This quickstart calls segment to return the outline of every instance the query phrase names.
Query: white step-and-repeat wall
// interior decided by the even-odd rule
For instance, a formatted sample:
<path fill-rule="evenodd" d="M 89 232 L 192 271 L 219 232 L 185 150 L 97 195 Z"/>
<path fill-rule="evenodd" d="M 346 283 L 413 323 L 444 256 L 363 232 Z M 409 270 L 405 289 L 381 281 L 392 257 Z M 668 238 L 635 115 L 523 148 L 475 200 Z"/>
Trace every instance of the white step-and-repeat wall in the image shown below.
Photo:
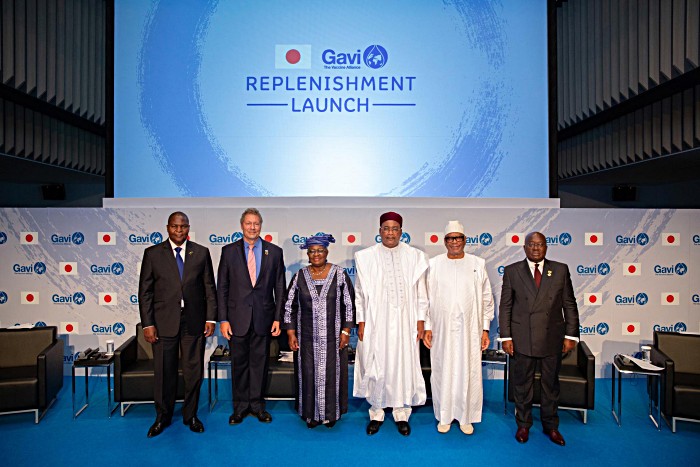
<path fill-rule="evenodd" d="M 139 319 L 137 295 L 140 263 L 144 249 L 167 238 L 165 226 L 169 212 L 181 209 L 189 215 L 192 240 L 209 247 L 216 271 L 222 246 L 241 238 L 239 220 L 243 208 L 258 205 L 263 215 L 263 237 L 283 247 L 288 281 L 293 273 L 306 264 L 306 254 L 298 248 L 304 237 L 321 232 L 333 234 L 338 242 L 330 247 L 329 261 L 342 265 L 354 279 L 353 253 L 378 242 L 378 216 L 388 209 L 398 210 L 404 218 L 404 241 L 426 252 L 430 257 L 443 253 L 442 232 L 447 221 L 457 219 L 466 226 L 467 251 L 485 258 L 497 305 L 499 301 L 503 266 L 524 258 L 522 243 L 526 233 L 537 229 L 546 235 L 549 246 L 547 258 L 569 264 L 579 308 L 582 338 L 596 355 L 597 376 L 609 376 L 609 363 L 616 352 L 637 352 L 641 344 L 650 342 L 655 329 L 700 332 L 700 210 L 558 209 L 546 200 L 514 200 L 475 202 L 452 199 L 301 198 L 251 199 L 216 200 L 125 200 L 101 209 L 0 209 L 0 327 L 28 324 L 58 326 L 66 343 L 66 372 L 79 350 L 105 346 L 105 340 L 113 339 L 117 346 L 133 334 Z M 219 335 L 209 341 L 208 352 L 225 340 Z M 491 325 L 492 342 L 498 335 L 497 318 Z M 503 377 L 500 371 L 489 371 L 487 377 Z"/>

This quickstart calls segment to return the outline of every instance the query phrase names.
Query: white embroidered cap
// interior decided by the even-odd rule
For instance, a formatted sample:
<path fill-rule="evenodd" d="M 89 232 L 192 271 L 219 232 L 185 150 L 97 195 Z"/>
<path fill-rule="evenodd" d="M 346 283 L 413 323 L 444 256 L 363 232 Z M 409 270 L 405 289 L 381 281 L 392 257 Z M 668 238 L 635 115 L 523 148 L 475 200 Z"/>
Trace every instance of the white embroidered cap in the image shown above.
<path fill-rule="evenodd" d="M 445 236 L 446 236 L 451 233 L 457 233 L 464 234 L 464 228 L 462 224 L 458 221 L 454 220 L 455 221 L 449 221 L 446 227 L 445 228 Z"/>

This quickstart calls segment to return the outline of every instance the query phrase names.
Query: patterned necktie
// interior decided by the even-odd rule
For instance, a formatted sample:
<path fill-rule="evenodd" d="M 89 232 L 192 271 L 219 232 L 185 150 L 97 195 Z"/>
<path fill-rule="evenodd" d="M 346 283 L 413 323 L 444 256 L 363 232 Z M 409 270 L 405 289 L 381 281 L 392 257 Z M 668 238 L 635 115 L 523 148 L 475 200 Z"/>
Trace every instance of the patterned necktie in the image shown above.
<path fill-rule="evenodd" d="M 180 278 L 182 281 L 184 266 L 184 262 L 182 257 L 180 253 L 181 253 L 182 249 L 181 247 L 177 247 L 175 248 L 176 254 L 176 260 Z"/>
<path fill-rule="evenodd" d="M 256 262 L 255 255 L 253 249 L 255 244 L 249 246 L 248 258 L 247 263 L 250 277 L 252 286 L 255 286 L 256 282 Z"/>
<path fill-rule="evenodd" d="M 535 265 L 534 278 L 535 284 L 537 288 L 539 288 L 541 283 L 542 275 L 539 269 L 539 265 L 537 262 Z"/>

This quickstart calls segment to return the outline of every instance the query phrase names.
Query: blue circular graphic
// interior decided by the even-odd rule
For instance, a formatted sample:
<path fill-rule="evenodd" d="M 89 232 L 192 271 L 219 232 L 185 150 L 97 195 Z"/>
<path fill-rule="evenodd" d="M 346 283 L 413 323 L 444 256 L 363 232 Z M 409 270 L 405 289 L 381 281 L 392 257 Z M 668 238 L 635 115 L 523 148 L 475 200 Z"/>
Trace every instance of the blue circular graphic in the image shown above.
<path fill-rule="evenodd" d="M 606 335 L 609 331 L 609 325 L 604 322 L 600 322 L 596 327 L 596 332 L 600 335 Z"/>
<path fill-rule="evenodd" d="M 635 297 L 635 301 L 638 305 L 642 306 L 646 304 L 648 301 L 648 297 L 646 293 L 640 292 Z"/>
<path fill-rule="evenodd" d="M 120 322 L 116 322 L 113 326 L 113 330 L 114 334 L 119 335 L 120 335 L 124 334 L 125 330 L 125 328 L 124 324 Z"/>
<path fill-rule="evenodd" d="M 119 262 L 116 262 L 112 264 L 111 269 L 112 274 L 116 275 L 120 275 L 124 272 L 124 268 L 123 264 Z"/>
<path fill-rule="evenodd" d="M 401 236 L 401 237 L 400 241 L 407 244 L 410 244 L 411 240 L 411 239 L 410 235 L 406 232 L 403 232 Z"/>
<path fill-rule="evenodd" d="M 73 244 L 79 245 L 83 243 L 85 239 L 83 233 L 79 232 L 76 232 L 72 234 L 71 239 Z"/>
<path fill-rule="evenodd" d="M 234 232 L 232 235 L 232 242 L 238 241 L 239 240 L 243 238 L 242 232 Z"/>
<path fill-rule="evenodd" d="M 489 233 L 482 233 L 479 237 L 479 241 L 481 245 L 486 246 L 492 245 L 491 244 L 493 239 L 491 234 Z"/>
<path fill-rule="evenodd" d="M 42 321 L 39 321 L 35 323 L 34 327 L 46 327 L 46 323 Z"/>
<path fill-rule="evenodd" d="M 7 236 L 5 232 L 0 232 L 0 244 L 2 244 L 6 243 L 7 239 Z"/>
<path fill-rule="evenodd" d="M 643 246 L 648 244 L 649 240 L 649 238 L 647 234 L 645 233 L 639 233 L 636 238 L 637 244 L 641 245 Z"/>
<path fill-rule="evenodd" d="M 572 241 L 572 237 L 568 232 L 567 234 L 566 232 L 559 235 L 559 243 L 564 246 L 568 246 Z"/>
<path fill-rule="evenodd" d="M 683 275 L 687 273 L 687 265 L 684 263 L 677 263 L 674 269 L 676 275 Z"/>
<path fill-rule="evenodd" d="M 152 234 L 151 232 L 150 239 L 151 243 L 156 244 L 160 244 L 163 240 L 162 234 L 159 232 L 153 232 Z"/>
<path fill-rule="evenodd" d="M 8 297 L 5 291 L 0 291 L 0 305 L 4 304 L 8 301 Z"/>
<path fill-rule="evenodd" d="M 363 56 L 363 60 L 365 64 L 369 67 L 374 69 L 378 69 L 384 67 L 388 60 L 388 54 L 385 48 L 380 45 L 376 44 L 375 45 L 371 45 L 365 49 Z"/>
<path fill-rule="evenodd" d="M 674 332 L 685 332 L 687 331 L 687 327 L 685 323 L 681 322 L 677 322 L 674 326 Z"/>
<path fill-rule="evenodd" d="M 610 273 L 610 267 L 608 263 L 600 263 L 597 268 L 598 274 L 602 275 L 606 275 Z"/>
<path fill-rule="evenodd" d="M 45 263 L 41 262 L 35 262 L 33 266 L 34 273 L 37 274 L 41 275 L 45 273 L 46 271 L 46 267 Z"/>
<path fill-rule="evenodd" d="M 84 304 L 85 300 L 85 295 L 81 292 L 77 292 L 73 294 L 73 301 L 76 305 L 80 305 Z"/>

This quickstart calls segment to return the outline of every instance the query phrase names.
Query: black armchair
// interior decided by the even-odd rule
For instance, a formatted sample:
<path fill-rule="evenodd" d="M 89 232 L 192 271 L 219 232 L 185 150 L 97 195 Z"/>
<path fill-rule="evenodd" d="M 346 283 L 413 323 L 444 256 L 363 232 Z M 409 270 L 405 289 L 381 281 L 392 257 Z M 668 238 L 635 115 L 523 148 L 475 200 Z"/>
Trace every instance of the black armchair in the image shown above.
<path fill-rule="evenodd" d="M 131 337 L 114 352 L 114 401 L 120 403 L 120 410 L 122 417 L 132 404 L 153 403 L 154 391 L 154 367 L 152 345 L 145 340 L 140 322 L 136 328 L 136 335 Z M 178 371 L 178 386 L 176 396 L 177 401 L 184 401 L 184 381 L 181 367 Z"/>
<path fill-rule="evenodd" d="M 54 402 L 63 384 L 64 341 L 57 338 L 57 328 L 52 326 L 28 329 L 0 329 L 0 414 L 35 412 L 35 423 L 39 423 L 48 409 Z"/>
<path fill-rule="evenodd" d="M 653 346 L 651 350 L 651 362 L 665 369 L 662 378 L 661 410 L 668 423 L 668 419 L 670 416 L 672 432 L 676 432 L 676 420 L 700 422 L 700 357 L 700 335 L 675 332 L 654 331 Z M 658 404 L 657 388 L 653 385 L 649 385 L 653 400 Z"/>
<path fill-rule="evenodd" d="M 584 424 L 587 423 L 587 410 L 594 410 L 595 382 L 595 357 L 584 341 L 580 341 L 571 353 L 564 357 L 559 374 L 560 386 L 559 409 L 572 410 L 581 412 Z M 533 390 L 533 405 L 539 405 L 541 394 L 539 363 L 536 368 Z M 508 400 L 514 402 L 513 387 L 510 383 L 508 390 Z M 514 362 L 511 360 L 509 376 L 508 380 L 512 382 Z"/>

